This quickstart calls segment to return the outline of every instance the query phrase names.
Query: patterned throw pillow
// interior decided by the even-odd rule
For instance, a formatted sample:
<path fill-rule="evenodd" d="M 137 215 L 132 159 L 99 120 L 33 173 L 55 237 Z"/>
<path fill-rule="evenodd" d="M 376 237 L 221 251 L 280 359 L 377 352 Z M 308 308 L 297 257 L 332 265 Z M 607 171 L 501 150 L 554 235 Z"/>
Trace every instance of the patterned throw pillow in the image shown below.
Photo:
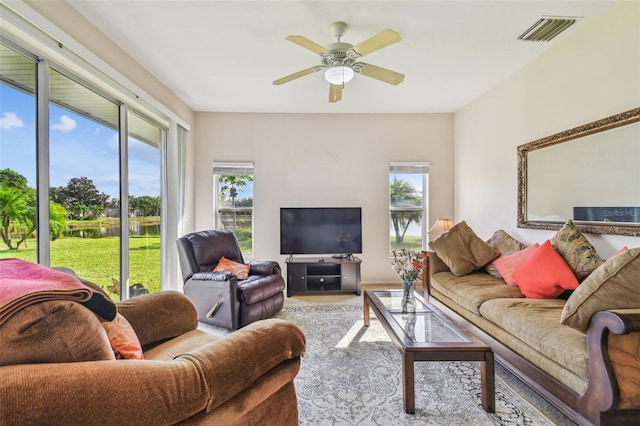
<path fill-rule="evenodd" d="M 467 275 L 473 271 L 482 267 L 492 260 L 498 257 L 500 253 L 494 249 L 476 235 L 474 231 L 467 225 L 465 221 L 462 221 L 452 227 L 452 228 L 430 243 L 430 246 L 436 254 L 449 268 L 454 275 L 459 276 Z"/>
<path fill-rule="evenodd" d="M 594 247 L 574 224 L 570 218 L 550 241 L 555 249 L 562 257 L 569 266 L 579 282 L 584 280 L 588 275 L 604 262 L 604 261 L 597 253 Z"/>
<path fill-rule="evenodd" d="M 102 322 L 115 355 L 116 359 L 144 359 L 143 351 L 139 340 L 131 325 L 122 314 L 118 313 L 113 321 L 107 322 Z"/>
<path fill-rule="evenodd" d="M 247 280 L 250 269 L 250 265 L 239 263 L 228 259 L 223 256 L 219 261 L 218 265 L 214 268 L 214 272 L 229 272 L 235 274 L 239 280 Z"/>
<path fill-rule="evenodd" d="M 499 251 L 501 257 L 507 256 L 522 250 L 526 248 L 526 245 L 515 239 L 504 230 L 497 230 L 487 242 L 490 246 Z M 498 270 L 495 265 L 497 259 L 484 266 L 485 271 L 494 277 L 499 279 L 503 278 L 502 274 Z"/>

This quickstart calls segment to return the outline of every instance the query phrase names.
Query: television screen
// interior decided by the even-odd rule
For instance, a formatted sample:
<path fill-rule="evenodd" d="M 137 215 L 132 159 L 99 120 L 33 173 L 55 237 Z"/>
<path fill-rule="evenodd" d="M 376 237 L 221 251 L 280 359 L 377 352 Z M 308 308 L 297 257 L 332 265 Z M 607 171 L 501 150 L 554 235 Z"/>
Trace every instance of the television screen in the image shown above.
<path fill-rule="evenodd" d="M 280 208 L 280 240 L 281 254 L 322 254 L 345 255 L 357 253 L 362 253 L 362 235 L 361 208 Z"/>

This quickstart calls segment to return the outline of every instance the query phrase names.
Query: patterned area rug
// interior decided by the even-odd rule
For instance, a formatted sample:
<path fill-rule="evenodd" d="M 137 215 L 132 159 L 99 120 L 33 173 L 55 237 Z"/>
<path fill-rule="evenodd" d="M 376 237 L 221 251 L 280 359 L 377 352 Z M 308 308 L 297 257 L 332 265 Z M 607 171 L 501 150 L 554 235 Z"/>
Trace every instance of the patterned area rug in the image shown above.
<path fill-rule="evenodd" d="M 307 350 L 295 382 L 299 400 L 300 425 L 543 425 L 555 425 L 559 420 L 550 418 L 531 404 L 502 378 L 500 370 L 496 368 L 496 413 L 485 413 L 480 404 L 479 362 L 415 362 L 416 414 L 405 414 L 403 407 L 401 364 L 400 354 L 372 312 L 370 328 L 363 327 L 362 304 L 304 304 L 285 307 L 277 316 L 294 322 L 304 331 L 307 341 Z"/>

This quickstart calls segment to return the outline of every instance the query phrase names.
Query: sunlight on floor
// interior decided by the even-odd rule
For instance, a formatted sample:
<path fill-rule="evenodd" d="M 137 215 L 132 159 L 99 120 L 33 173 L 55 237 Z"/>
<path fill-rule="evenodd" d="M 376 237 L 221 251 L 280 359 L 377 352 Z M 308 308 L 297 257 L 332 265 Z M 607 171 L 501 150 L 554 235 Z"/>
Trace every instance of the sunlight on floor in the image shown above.
<path fill-rule="evenodd" d="M 353 342 L 370 342 L 391 341 L 379 322 L 375 318 L 371 318 L 369 327 L 365 327 L 362 319 L 358 320 L 342 338 L 334 348 L 346 348 Z"/>

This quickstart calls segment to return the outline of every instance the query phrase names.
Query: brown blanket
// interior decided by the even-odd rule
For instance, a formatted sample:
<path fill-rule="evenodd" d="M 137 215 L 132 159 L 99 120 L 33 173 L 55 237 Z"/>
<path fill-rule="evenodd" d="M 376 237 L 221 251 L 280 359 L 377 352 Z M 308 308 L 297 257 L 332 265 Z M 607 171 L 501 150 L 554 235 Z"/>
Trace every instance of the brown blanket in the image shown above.
<path fill-rule="evenodd" d="M 94 291 L 86 286 L 75 277 L 66 273 L 48 268 L 38 264 L 12 258 L 0 260 L 0 326 L 12 315 L 23 308 L 32 304 L 49 300 L 71 300 L 81 303 L 105 319 L 112 320 L 115 316 L 117 311 L 114 303 L 104 295 Z"/>

